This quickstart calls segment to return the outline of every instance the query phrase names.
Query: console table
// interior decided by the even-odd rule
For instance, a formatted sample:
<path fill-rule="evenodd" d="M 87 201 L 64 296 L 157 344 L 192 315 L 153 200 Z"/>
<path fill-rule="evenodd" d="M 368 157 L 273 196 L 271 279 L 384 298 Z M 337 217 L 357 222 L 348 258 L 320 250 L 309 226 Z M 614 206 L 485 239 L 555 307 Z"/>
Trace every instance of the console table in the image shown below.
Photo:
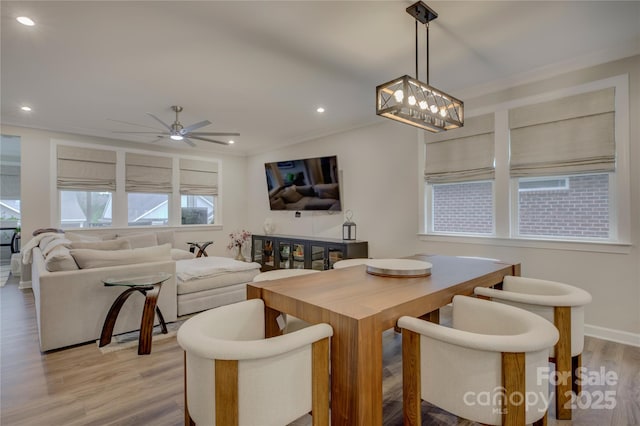
<path fill-rule="evenodd" d="M 254 235 L 252 237 L 252 244 L 251 261 L 261 264 L 261 272 L 276 269 L 306 269 L 323 270 L 332 269 L 335 262 L 345 259 L 354 258 L 368 258 L 368 242 L 364 241 L 279 235 Z"/>

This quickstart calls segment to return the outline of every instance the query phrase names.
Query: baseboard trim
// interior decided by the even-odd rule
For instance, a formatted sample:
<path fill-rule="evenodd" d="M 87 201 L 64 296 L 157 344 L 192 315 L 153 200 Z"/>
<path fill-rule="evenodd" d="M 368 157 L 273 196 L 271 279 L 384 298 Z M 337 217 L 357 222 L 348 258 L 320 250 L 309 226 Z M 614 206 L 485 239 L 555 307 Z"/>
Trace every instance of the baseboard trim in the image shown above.
<path fill-rule="evenodd" d="M 28 289 L 32 288 L 32 282 L 31 280 L 27 281 L 22 281 L 22 279 L 19 283 L 19 289 Z"/>
<path fill-rule="evenodd" d="M 637 347 L 640 347 L 640 334 L 617 330 L 608 328 L 585 324 L 584 331 L 585 335 L 605 340 Z"/>

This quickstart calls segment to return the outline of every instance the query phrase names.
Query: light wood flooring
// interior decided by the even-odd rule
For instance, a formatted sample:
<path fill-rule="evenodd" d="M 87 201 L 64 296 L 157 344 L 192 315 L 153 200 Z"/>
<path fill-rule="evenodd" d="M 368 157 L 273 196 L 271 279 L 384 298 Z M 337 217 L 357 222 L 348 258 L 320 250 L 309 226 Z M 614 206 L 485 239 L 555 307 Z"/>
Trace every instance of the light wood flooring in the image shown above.
<path fill-rule="evenodd" d="M 1 308 L 0 397 L 0 424 L 4 426 L 111 425 L 182 425 L 184 417 L 183 388 L 183 355 L 174 337 L 154 342 L 151 355 L 139 357 L 135 348 L 104 354 L 92 343 L 43 354 L 39 352 L 33 293 L 29 290 L 18 290 L 17 280 L 13 279 L 0 290 Z M 587 337 L 583 360 L 589 371 L 599 371 L 601 367 L 619 374 L 618 384 L 611 386 L 585 386 L 583 390 L 593 395 L 595 391 L 615 391 L 615 409 L 575 409 L 573 421 L 555 421 L 552 407 L 548 425 L 574 425 L 623 426 L 640 424 L 640 349 Z M 401 380 L 401 336 L 391 331 L 384 334 L 384 425 L 402 425 Z M 423 423 L 435 425 L 473 425 L 423 402 Z M 297 426 L 311 425 L 309 415 L 293 423 Z"/>

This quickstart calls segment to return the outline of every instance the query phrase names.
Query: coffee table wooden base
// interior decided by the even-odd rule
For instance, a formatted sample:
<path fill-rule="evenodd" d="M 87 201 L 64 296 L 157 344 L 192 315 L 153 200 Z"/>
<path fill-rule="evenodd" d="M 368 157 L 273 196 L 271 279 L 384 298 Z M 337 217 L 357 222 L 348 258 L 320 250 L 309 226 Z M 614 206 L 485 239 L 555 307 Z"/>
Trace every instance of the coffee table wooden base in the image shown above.
<path fill-rule="evenodd" d="M 111 342 L 114 327 L 119 313 L 123 305 L 130 295 L 137 291 L 145 295 L 145 301 L 141 321 L 138 351 L 139 355 L 151 354 L 152 340 L 154 317 L 154 312 L 157 313 L 160 324 L 162 329 L 162 333 L 167 334 L 168 332 L 164 319 L 160 310 L 157 306 L 157 301 L 160 291 L 161 283 L 146 287 L 131 287 L 122 292 L 114 302 L 108 312 L 102 330 L 99 347 L 103 347 Z"/>

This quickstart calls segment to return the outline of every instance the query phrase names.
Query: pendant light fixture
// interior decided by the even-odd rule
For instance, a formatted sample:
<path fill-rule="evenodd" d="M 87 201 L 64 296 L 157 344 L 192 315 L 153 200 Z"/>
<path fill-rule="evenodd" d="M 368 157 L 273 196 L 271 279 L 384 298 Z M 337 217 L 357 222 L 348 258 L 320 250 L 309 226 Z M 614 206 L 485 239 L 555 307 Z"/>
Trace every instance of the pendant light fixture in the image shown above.
<path fill-rule="evenodd" d="M 464 103 L 457 99 L 429 85 L 429 22 L 437 18 L 438 14 L 420 0 L 405 10 L 415 19 L 416 65 L 416 78 L 405 75 L 378 86 L 376 90 L 376 114 L 433 132 L 439 132 L 456 128 L 462 127 L 464 123 Z M 426 29 L 426 84 L 418 80 L 418 22 L 424 24 Z"/>

